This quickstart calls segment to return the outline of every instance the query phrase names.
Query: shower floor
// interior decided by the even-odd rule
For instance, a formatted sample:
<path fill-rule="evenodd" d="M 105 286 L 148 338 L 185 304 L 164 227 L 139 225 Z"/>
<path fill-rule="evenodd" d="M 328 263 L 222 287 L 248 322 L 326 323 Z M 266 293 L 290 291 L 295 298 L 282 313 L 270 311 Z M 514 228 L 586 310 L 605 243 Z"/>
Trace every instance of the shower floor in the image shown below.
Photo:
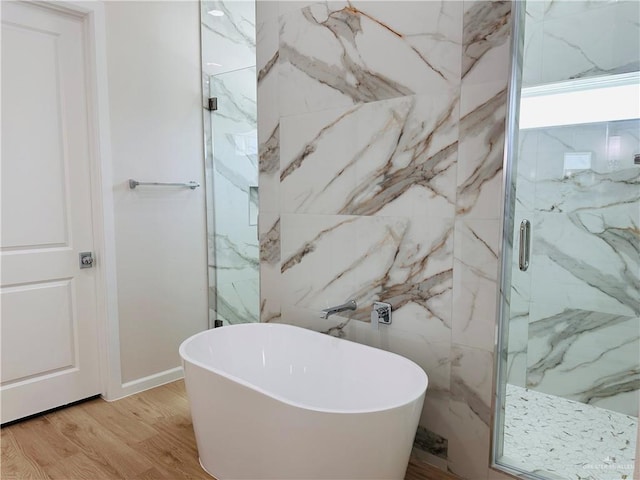
<path fill-rule="evenodd" d="M 504 432 L 504 455 L 500 462 L 553 479 L 598 480 L 633 479 L 633 466 L 635 457 L 638 422 L 637 418 L 601 408 L 507 384 Z"/>

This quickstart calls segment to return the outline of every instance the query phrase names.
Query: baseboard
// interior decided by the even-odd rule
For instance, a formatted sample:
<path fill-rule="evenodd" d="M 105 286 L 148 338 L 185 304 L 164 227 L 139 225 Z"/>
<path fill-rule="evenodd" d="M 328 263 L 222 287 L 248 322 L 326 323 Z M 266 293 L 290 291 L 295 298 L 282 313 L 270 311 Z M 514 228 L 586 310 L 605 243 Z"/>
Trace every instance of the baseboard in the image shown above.
<path fill-rule="evenodd" d="M 110 402 L 160 386 L 180 379 L 184 377 L 183 369 L 182 366 L 167 370 L 145 377 L 124 383 L 118 392 L 116 392 L 108 398 L 103 395 L 103 399 Z"/>

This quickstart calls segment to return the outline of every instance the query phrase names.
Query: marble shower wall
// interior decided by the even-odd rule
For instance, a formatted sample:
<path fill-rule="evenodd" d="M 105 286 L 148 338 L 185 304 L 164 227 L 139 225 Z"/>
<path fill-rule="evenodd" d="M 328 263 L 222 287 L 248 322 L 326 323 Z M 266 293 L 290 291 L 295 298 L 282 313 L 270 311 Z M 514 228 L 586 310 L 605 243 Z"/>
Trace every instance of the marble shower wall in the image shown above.
<path fill-rule="evenodd" d="M 525 327 L 518 330 L 521 356 L 513 365 L 511 382 L 537 390 L 637 417 L 640 388 L 640 240 L 640 166 L 634 165 L 633 157 L 640 149 L 640 120 L 536 129 L 521 132 L 516 212 L 516 222 L 528 217 L 532 224 L 532 257 L 529 272 L 513 271 L 513 285 L 526 317 Z M 591 156 L 591 169 L 570 170 L 565 163 L 565 153 L 584 152 Z M 520 322 L 517 312 L 512 324 Z M 613 142 L 617 148 L 606 148 Z"/>
<path fill-rule="evenodd" d="M 526 274 L 513 268 L 510 307 L 508 381 L 513 384 L 637 416 L 640 385 L 640 339 L 638 232 L 640 205 L 638 201 L 638 167 L 633 165 L 633 154 L 640 152 L 639 121 L 631 121 L 537 129 L 520 132 L 517 166 L 515 217 L 517 225 L 524 217 L 532 221 L 532 266 Z M 524 87 L 572 79 L 638 71 L 640 67 L 640 3 L 634 1 L 602 2 L 531 1 L 526 6 L 523 79 Z M 565 153 L 587 152 L 591 155 L 592 169 L 573 172 L 565 169 Z M 517 266 L 517 250 L 511 264 Z"/>
<path fill-rule="evenodd" d="M 526 87 L 571 79 L 626 73 L 640 70 L 640 44 L 638 40 L 640 33 L 640 3 L 635 0 L 605 1 L 530 0 L 526 1 L 526 22 L 524 47 L 523 86 Z"/>
<path fill-rule="evenodd" d="M 294 324 L 384 348 L 409 357 L 424 368 L 430 379 L 414 453 L 465 478 L 488 479 L 498 254 L 500 247 L 501 184 L 510 45 L 510 2 L 446 1 L 259 2 L 257 6 L 257 49 L 260 216 L 260 320 Z M 368 323 L 373 300 L 387 301 L 393 305 L 393 325 L 373 330 Z M 320 309 L 355 298 L 360 306 L 352 316 L 319 319 Z"/>
<path fill-rule="evenodd" d="M 210 320 L 221 319 L 231 324 L 259 321 L 259 250 L 257 234 L 257 205 L 258 159 L 257 136 L 255 9 L 255 1 L 242 0 L 201 2 L 203 62 L 205 98 L 218 97 L 218 110 L 214 112 L 204 111 L 207 155 L 206 167 L 208 192 L 208 212 L 210 303 Z M 217 17 L 206 13 L 215 9 L 225 14 Z"/>

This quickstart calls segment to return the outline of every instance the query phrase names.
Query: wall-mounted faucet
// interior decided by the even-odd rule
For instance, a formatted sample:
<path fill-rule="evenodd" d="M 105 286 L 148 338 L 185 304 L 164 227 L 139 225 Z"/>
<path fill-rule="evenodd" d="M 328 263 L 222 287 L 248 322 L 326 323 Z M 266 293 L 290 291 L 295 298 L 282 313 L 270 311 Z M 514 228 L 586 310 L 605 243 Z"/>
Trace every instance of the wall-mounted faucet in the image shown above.
<path fill-rule="evenodd" d="M 371 327 L 375 330 L 377 330 L 380 323 L 387 325 L 391 325 L 391 304 L 382 302 L 373 302 L 373 309 L 371 313 Z"/>
<path fill-rule="evenodd" d="M 326 319 L 330 316 L 344 311 L 353 310 L 357 310 L 357 305 L 356 301 L 352 299 L 345 303 L 341 305 L 336 306 L 325 309 L 322 310 L 320 317 Z"/>

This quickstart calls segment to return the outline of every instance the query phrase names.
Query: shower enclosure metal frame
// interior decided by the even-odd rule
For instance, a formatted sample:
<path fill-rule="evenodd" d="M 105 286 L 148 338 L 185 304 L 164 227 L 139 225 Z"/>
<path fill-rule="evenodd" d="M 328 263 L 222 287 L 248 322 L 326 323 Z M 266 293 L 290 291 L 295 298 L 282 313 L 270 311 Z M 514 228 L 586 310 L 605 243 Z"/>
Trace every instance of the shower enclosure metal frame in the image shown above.
<path fill-rule="evenodd" d="M 505 136 L 502 187 L 503 208 L 501 214 L 501 243 L 497 253 L 499 264 L 499 283 L 497 295 L 497 317 L 495 341 L 492 409 L 491 426 L 491 450 L 490 467 L 495 470 L 519 478 L 546 480 L 547 477 L 501 462 L 503 448 L 508 360 L 511 297 L 513 257 L 513 251 L 516 242 L 514 234 L 516 215 L 516 185 L 518 164 L 517 157 L 519 142 L 520 97 L 523 80 L 523 69 L 525 13 L 526 2 L 514 0 L 512 4 L 511 29 L 511 63 L 509 76 L 507 108 L 505 126 Z M 636 448 L 635 471 L 638 472 L 638 461 Z"/>
<path fill-rule="evenodd" d="M 513 213 L 515 166 L 513 161 L 517 147 L 520 90 L 521 86 L 524 40 L 522 33 L 525 19 L 525 9 L 522 1 L 512 0 L 510 56 L 511 60 L 507 97 L 507 109 L 505 123 L 505 129 L 502 189 L 503 206 L 500 222 L 501 241 L 498 253 L 499 270 L 497 296 L 497 316 L 494 357 L 494 368 L 491 427 L 490 467 L 494 469 L 517 477 L 544 480 L 542 477 L 496 462 L 500 455 L 504 430 L 504 414 L 503 409 L 506 383 L 501 381 L 506 372 L 508 335 L 508 322 L 505 329 L 502 319 L 509 317 L 509 306 L 506 300 L 508 295 L 503 290 L 506 285 L 510 285 L 511 268 L 512 234 L 514 221 Z"/>

